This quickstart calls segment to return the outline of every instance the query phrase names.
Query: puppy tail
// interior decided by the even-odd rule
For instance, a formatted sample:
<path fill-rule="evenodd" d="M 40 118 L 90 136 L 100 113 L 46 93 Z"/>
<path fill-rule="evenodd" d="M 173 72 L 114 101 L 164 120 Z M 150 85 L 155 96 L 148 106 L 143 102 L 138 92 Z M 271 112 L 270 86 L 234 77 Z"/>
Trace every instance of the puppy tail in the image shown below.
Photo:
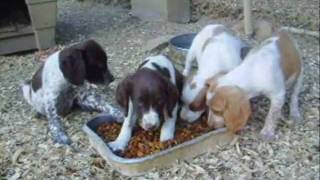
<path fill-rule="evenodd" d="M 21 85 L 21 88 L 23 96 L 27 102 L 31 105 L 31 97 L 32 93 L 31 86 L 31 82 L 30 80 L 26 80 L 28 81 L 24 81 Z"/>
<path fill-rule="evenodd" d="M 202 53 L 204 50 L 206 46 L 210 41 L 213 35 L 214 31 L 214 29 L 218 27 L 223 25 L 209 25 L 205 27 L 196 35 L 196 36 L 188 52 L 186 57 L 185 68 L 183 72 L 183 75 L 188 76 L 190 73 L 192 66 L 192 62 L 197 58 L 197 54 Z"/>

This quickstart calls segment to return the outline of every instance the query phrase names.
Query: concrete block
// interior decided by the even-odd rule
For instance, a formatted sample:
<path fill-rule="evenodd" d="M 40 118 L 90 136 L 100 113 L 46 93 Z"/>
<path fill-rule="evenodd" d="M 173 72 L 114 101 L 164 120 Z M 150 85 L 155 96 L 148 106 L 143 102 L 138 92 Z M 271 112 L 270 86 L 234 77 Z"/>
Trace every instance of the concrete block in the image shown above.
<path fill-rule="evenodd" d="M 26 0 L 32 23 L 32 26 L 34 30 L 36 43 L 38 49 L 44 49 L 49 48 L 55 45 L 55 29 L 57 18 L 57 1 L 55 0 Z"/>
<path fill-rule="evenodd" d="M 35 32 L 35 37 L 38 50 L 39 49 L 46 49 L 54 46 L 55 44 L 55 28 L 45 28 L 41 29 L 36 29 Z"/>
<path fill-rule="evenodd" d="M 31 27 L 29 28 L 27 28 L 18 32 L 12 33 L 7 33 L 6 36 L 0 36 L 0 55 L 14 53 L 14 52 L 23 51 L 29 50 L 36 49 L 35 37 Z"/>
<path fill-rule="evenodd" d="M 144 20 L 155 21 L 168 21 L 182 23 L 186 23 L 190 21 L 190 0 L 131 0 L 132 11 L 133 15 L 138 17 Z"/>
<path fill-rule="evenodd" d="M 30 14 L 31 19 L 33 28 L 37 29 L 42 28 L 54 27 L 56 26 L 57 14 L 57 4 L 56 0 L 38 1 L 40 0 L 34 1 L 36 0 L 27 0 L 28 9 Z"/>

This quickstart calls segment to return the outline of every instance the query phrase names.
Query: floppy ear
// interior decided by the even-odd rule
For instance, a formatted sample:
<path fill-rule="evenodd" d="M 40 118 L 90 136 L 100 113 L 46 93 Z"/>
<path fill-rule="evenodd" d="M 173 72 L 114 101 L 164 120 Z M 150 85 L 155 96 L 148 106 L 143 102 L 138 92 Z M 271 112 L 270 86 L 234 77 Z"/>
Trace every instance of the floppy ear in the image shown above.
<path fill-rule="evenodd" d="M 219 91 L 217 91 L 215 96 L 212 99 L 209 104 L 210 104 L 210 107 L 212 110 L 220 112 L 225 110 L 226 104 L 226 100 L 224 95 L 223 92 Z"/>
<path fill-rule="evenodd" d="M 167 99 L 166 102 L 166 107 L 167 113 L 169 117 L 172 117 L 172 112 L 177 103 L 178 103 L 180 96 L 179 92 L 177 87 L 170 82 L 167 83 L 166 92 L 165 91 Z"/>
<path fill-rule="evenodd" d="M 226 107 L 226 100 L 224 94 L 224 88 L 220 88 L 216 90 L 215 94 L 212 98 L 207 100 L 207 104 L 209 107 L 209 111 L 208 115 L 207 124 L 212 127 L 223 127 L 224 123 L 225 122 L 220 122 L 216 119 L 214 118 L 213 113 L 214 112 L 215 114 L 221 116 L 220 112 L 221 113 L 223 113 Z M 215 113 L 220 113 L 218 114 Z"/>
<path fill-rule="evenodd" d="M 236 132 L 238 131 L 246 125 L 250 115 L 251 115 L 251 110 L 250 103 L 249 99 L 245 96 L 244 92 L 238 89 L 236 91 L 228 96 L 228 104 L 226 109 L 224 113 L 224 117 L 226 126 L 230 131 Z"/>
<path fill-rule="evenodd" d="M 86 76 L 86 72 L 85 63 L 83 57 L 82 51 L 77 49 L 72 48 L 68 48 L 66 49 L 61 51 L 59 55 L 60 67 L 61 70 L 65 78 L 71 83 L 75 85 L 79 85 L 83 84 Z"/>
<path fill-rule="evenodd" d="M 128 109 L 129 97 L 131 96 L 132 86 L 131 80 L 131 76 L 128 76 L 118 84 L 116 91 L 116 100 L 119 105 L 124 109 L 124 113 L 126 117 L 128 114 Z"/>
<path fill-rule="evenodd" d="M 198 94 L 193 102 L 189 105 L 189 109 L 193 111 L 197 111 L 204 110 L 206 107 L 206 95 L 208 87 L 206 86 L 203 88 L 202 88 Z"/>

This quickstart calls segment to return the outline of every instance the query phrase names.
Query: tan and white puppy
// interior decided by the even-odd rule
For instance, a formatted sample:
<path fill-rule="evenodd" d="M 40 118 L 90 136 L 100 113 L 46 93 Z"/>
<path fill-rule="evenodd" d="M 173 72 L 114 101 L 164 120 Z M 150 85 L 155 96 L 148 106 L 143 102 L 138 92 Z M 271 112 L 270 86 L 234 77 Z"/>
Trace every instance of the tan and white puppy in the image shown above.
<path fill-rule="evenodd" d="M 210 108 L 208 123 L 212 125 L 222 125 L 225 123 L 228 128 L 234 131 L 241 129 L 246 123 L 251 113 L 249 99 L 256 96 L 263 95 L 269 98 L 271 102 L 270 108 L 263 128 L 260 133 L 264 139 L 269 140 L 274 138 L 277 121 L 281 114 L 281 110 L 285 100 L 286 88 L 293 88 L 290 105 L 290 118 L 296 121 L 302 120 L 298 107 L 298 96 L 302 83 L 302 64 L 296 44 L 286 31 L 279 31 L 277 35 L 266 40 L 258 47 L 250 51 L 242 64 L 225 75 L 207 82 L 210 86 L 207 95 L 207 104 Z"/>
<path fill-rule="evenodd" d="M 183 88 L 182 94 L 182 98 L 183 105 L 180 114 L 181 119 L 189 122 L 193 122 L 199 118 L 206 108 L 205 99 L 207 89 L 206 80 L 215 75 L 223 71 L 227 72 L 239 65 L 249 48 L 249 46 L 240 39 L 234 36 L 230 30 L 221 24 L 214 25 L 208 25 L 201 30 L 194 39 L 189 51 L 187 55 L 185 67 L 183 75 L 188 76 Z M 195 59 L 197 60 L 198 70 L 194 76 L 189 76 L 192 64 Z"/>

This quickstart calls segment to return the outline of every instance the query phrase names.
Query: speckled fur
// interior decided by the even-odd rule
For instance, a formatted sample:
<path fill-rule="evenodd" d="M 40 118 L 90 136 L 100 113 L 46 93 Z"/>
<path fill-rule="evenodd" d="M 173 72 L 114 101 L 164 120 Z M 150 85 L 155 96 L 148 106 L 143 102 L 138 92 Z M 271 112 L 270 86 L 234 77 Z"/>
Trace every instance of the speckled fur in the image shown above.
<path fill-rule="evenodd" d="M 26 81 L 22 86 L 23 93 L 24 97 L 29 104 L 39 113 L 46 116 L 48 120 L 49 127 L 51 135 L 55 142 L 63 144 L 70 144 L 71 142 L 69 138 L 65 132 L 64 128 L 61 122 L 62 121 L 62 117 L 71 111 L 75 104 L 86 110 L 104 112 L 119 117 L 123 117 L 122 113 L 118 110 L 114 108 L 109 104 L 99 95 L 91 88 L 89 84 L 85 82 L 82 86 L 76 86 L 67 81 L 59 67 L 59 51 L 50 56 L 45 63 L 42 74 L 42 86 L 39 90 L 34 91 L 31 87 L 30 81 Z"/>

